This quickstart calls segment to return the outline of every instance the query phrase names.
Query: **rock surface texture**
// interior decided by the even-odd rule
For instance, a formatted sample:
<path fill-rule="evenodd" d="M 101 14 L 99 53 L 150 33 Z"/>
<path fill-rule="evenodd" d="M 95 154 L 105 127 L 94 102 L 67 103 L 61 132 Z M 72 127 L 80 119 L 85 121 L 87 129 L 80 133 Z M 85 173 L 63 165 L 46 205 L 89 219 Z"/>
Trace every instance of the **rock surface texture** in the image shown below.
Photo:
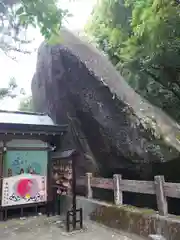
<path fill-rule="evenodd" d="M 173 137 L 178 128 L 172 121 L 172 120 L 146 102 L 137 94 L 130 87 L 117 72 L 105 56 L 97 51 L 94 47 L 80 39 L 71 33 L 64 29 L 61 33 L 62 43 L 55 46 L 50 46 L 44 43 L 40 47 L 38 52 L 36 72 L 32 82 L 32 91 L 35 110 L 41 112 L 47 112 L 57 124 L 63 124 L 68 122 L 67 113 L 75 120 L 77 132 L 84 152 L 89 152 L 92 157 L 90 161 L 85 159 L 82 168 L 84 172 L 94 170 L 105 176 L 109 176 L 113 173 L 122 173 L 123 176 L 130 178 L 139 177 L 145 179 L 152 177 L 152 163 L 155 162 L 159 163 L 166 162 L 178 156 L 178 152 L 173 148 L 171 152 L 164 142 L 160 141 L 157 142 L 151 133 L 145 129 L 141 123 L 140 118 L 149 117 L 148 114 L 156 118 L 158 126 L 164 126 L 160 129 L 163 134 L 168 135 L 171 143 L 176 149 L 179 147 L 176 141 Z M 73 146 L 71 133 L 69 133 L 64 143 L 64 148 L 70 148 Z"/>

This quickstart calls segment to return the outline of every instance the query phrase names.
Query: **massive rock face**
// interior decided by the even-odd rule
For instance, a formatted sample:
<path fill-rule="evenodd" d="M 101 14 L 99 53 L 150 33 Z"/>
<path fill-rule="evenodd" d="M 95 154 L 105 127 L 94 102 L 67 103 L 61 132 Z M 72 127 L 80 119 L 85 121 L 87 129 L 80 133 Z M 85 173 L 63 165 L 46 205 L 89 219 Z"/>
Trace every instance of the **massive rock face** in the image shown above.
<path fill-rule="evenodd" d="M 55 46 L 50 46 L 44 43 L 40 47 L 38 52 L 37 67 L 32 83 L 32 91 L 35 110 L 41 112 L 47 112 L 55 122 L 59 124 L 68 122 L 67 114 L 75 120 L 78 134 L 83 147 L 82 151 L 87 152 L 92 156 L 91 160 L 85 158 L 83 164 L 81 165 L 82 171 L 97 171 L 102 175 L 109 176 L 113 173 L 122 173 L 124 177 L 133 178 L 151 178 L 154 173 L 152 169 L 154 162 L 159 163 L 166 162 L 178 156 L 178 151 L 173 149 L 169 150 L 165 143 L 161 141 L 157 141 L 151 133 L 145 129 L 141 123 L 140 118 L 144 117 L 141 108 L 150 115 L 155 117 L 164 127 L 161 132 L 167 131 L 174 147 L 179 147 L 173 136 L 175 130 L 169 132 L 169 126 L 174 129 L 178 127 L 163 113 L 159 114 L 156 108 L 145 102 L 139 95 L 135 93 L 116 71 L 113 66 L 109 63 L 106 57 L 101 54 L 94 48 L 81 40 L 66 30 L 62 30 L 61 37 L 63 43 Z M 64 148 L 71 148 L 73 145 L 71 133 L 69 133 L 64 143 Z"/>

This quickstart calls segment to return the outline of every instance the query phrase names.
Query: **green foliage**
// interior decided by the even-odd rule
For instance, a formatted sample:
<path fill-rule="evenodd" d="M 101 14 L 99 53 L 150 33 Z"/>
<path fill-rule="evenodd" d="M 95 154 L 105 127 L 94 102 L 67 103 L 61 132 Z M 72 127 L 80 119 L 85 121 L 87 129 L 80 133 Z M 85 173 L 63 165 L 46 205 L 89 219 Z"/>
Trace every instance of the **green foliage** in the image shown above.
<path fill-rule="evenodd" d="M 10 80 L 8 86 L 9 87 L 4 88 L 0 88 L 0 100 L 2 100 L 7 97 L 15 98 L 16 96 L 15 90 L 17 89 L 17 85 L 15 79 L 13 78 L 11 79 Z"/>
<path fill-rule="evenodd" d="M 33 107 L 32 96 L 28 96 L 27 98 L 27 96 L 23 98 L 20 102 L 19 106 L 19 110 L 22 111 L 33 112 Z"/>
<path fill-rule="evenodd" d="M 30 0 L 32 1 L 26 0 L 0 0 L 0 49 L 6 53 L 12 51 L 28 53 L 28 51 L 24 50 L 22 46 L 30 43 L 26 39 L 25 33 L 28 29 L 29 26 L 35 27 L 39 28 L 42 35 L 48 41 L 52 44 L 58 43 L 59 32 L 62 22 L 64 18 L 69 16 L 68 11 L 62 9 L 58 7 L 58 1 L 54 0 Z M 19 44 L 21 45 L 19 48 Z"/>
<path fill-rule="evenodd" d="M 120 72 L 134 89 L 144 97 L 148 99 L 152 103 L 160 107 L 177 120 L 180 121 L 180 111 L 177 111 L 180 101 L 180 13 L 180 2 L 173 0 L 102 0 L 97 3 L 86 27 L 87 33 L 92 36 L 101 49 L 107 53 L 110 59 Z"/>
<path fill-rule="evenodd" d="M 18 18 L 19 19 L 19 23 L 24 26 L 32 25 L 34 27 L 39 27 L 42 35 L 48 40 L 52 35 L 53 34 L 59 34 L 59 31 L 63 17 L 66 15 L 67 11 L 63 11 L 63 10 L 58 8 L 57 6 L 57 2 L 54 0 L 30 0 L 32 1 L 26 0 L 21 0 L 20 5 L 20 7 L 16 10 L 15 14 Z"/>

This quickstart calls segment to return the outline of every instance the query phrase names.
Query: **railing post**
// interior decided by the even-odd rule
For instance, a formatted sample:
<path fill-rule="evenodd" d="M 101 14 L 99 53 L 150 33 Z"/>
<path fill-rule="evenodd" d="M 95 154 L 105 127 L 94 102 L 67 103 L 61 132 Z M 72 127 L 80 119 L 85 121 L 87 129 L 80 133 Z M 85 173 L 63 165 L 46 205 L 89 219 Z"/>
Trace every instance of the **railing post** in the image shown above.
<path fill-rule="evenodd" d="M 155 188 L 157 203 L 158 210 L 160 215 L 164 216 L 168 214 L 168 210 L 167 201 L 164 190 L 164 182 L 165 184 L 164 176 L 155 176 L 154 178 Z"/>
<path fill-rule="evenodd" d="M 88 198 L 92 198 L 93 196 L 92 188 L 91 187 L 91 183 L 92 173 L 86 173 L 86 197 Z"/>
<path fill-rule="evenodd" d="M 114 201 L 116 205 L 121 205 L 123 204 L 123 200 L 122 191 L 120 189 L 120 183 L 122 179 L 122 176 L 117 174 L 115 174 L 113 175 L 114 191 Z"/>

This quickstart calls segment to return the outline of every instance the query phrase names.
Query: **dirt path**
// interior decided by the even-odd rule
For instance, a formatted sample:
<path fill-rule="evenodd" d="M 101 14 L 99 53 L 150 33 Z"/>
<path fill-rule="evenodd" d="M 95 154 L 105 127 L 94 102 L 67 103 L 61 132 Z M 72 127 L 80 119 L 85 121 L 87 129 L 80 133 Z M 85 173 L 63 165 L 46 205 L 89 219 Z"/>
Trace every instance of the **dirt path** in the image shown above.
<path fill-rule="evenodd" d="M 142 240 L 144 239 L 134 236 L 129 236 L 126 234 L 106 228 L 100 225 L 89 222 L 85 222 L 84 225 L 85 229 L 81 231 L 78 231 L 74 233 L 67 233 L 62 227 L 62 222 L 58 220 L 55 217 L 51 218 L 47 218 L 43 216 L 41 216 L 34 218 L 31 217 L 23 220 L 19 219 L 10 220 L 6 222 L 0 222 L 0 239 L 3 240 L 60 240 L 69 240 L 67 239 L 76 240 L 112 240 L 110 239 L 117 240 Z"/>

